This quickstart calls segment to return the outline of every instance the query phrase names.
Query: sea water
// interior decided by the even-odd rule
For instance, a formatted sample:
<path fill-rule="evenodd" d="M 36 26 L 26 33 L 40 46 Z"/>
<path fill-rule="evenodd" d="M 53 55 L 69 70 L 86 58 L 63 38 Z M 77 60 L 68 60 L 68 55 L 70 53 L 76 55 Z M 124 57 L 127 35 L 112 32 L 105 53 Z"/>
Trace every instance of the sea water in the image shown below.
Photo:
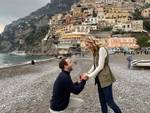
<path fill-rule="evenodd" d="M 7 53 L 0 53 L 0 68 L 5 67 L 6 67 L 14 65 L 23 64 L 30 62 L 31 62 L 31 60 L 39 61 L 48 59 L 51 57 L 45 56 L 36 56 L 32 55 L 28 56 L 29 55 L 24 56 L 14 55 Z"/>

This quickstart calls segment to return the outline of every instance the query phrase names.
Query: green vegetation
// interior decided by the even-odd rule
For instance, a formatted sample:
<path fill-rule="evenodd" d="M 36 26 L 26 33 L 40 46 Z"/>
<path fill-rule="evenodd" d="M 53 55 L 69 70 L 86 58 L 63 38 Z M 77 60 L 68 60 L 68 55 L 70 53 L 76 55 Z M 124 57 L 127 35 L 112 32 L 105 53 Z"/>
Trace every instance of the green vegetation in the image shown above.
<path fill-rule="evenodd" d="M 139 9 L 135 9 L 135 12 L 131 15 L 133 15 L 133 19 L 135 20 L 139 20 L 144 18 L 141 16 L 141 10 Z"/>
<path fill-rule="evenodd" d="M 144 29 L 148 31 L 149 33 L 150 31 L 150 19 L 146 19 L 141 16 L 141 11 L 146 8 L 149 8 L 150 6 L 150 4 L 148 4 L 146 5 L 140 9 L 135 9 L 135 12 L 133 14 L 133 19 L 138 20 L 142 19 L 143 21 L 143 25 Z"/>
<path fill-rule="evenodd" d="M 136 2 L 136 0 L 131 0 L 132 2 Z"/>
<path fill-rule="evenodd" d="M 0 33 L 0 42 L 2 39 L 2 35 Z"/>
<path fill-rule="evenodd" d="M 133 33 L 135 34 L 131 34 L 135 37 L 136 37 L 137 41 L 137 44 L 141 47 L 150 47 L 150 42 L 149 44 L 150 39 L 150 35 L 149 37 L 146 33 Z"/>
<path fill-rule="evenodd" d="M 145 4 L 143 8 L 150 8 L 150 4 L 146 3 L 148 4 Z"/>
<path fill-rule="evenodd" d="M 149 39 L 150 40 L 148 37 L 140 37 L 138 38 L 137 39 L 137 44 L 141 47 L 150 47 Z"/>
<path fill-rule="evenodd" d="M 48 31 L 48 26 L 44 26 L 40 28 L 37 29 L 39 30 L 35 30 L 29 33 L 27 37 L 26 35 L 25 42 L 27 49 L 26 47 L 27 51 L 29 47 L 29 49 L 38 47 L 41 42 L 42 39 L 44 38 Z"/>
<path fill-rule="evenodd" d="M 112 31 L 112 27 L 103 27 L 105 28 L 101 28 L 101 31 Z"/>
<path fill-rule="evenodd" d="M 148 20 L 144 19 L 146 20 L 143 20 L 143 23 L 144 29 L 148 31 L 149 33 L 150 31 L 150 20 L 146 19 Z"/>

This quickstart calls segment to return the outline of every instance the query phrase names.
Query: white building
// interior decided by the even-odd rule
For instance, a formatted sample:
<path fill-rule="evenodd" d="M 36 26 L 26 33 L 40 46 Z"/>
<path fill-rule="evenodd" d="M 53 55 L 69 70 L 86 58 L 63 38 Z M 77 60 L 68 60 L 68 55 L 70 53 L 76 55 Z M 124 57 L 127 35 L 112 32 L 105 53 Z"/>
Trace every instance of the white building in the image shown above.
<path fill-rule="evenodd" d="M 117 24 L 113 26 L 113 31 L 118 31 L 119 30 L 127 32 L 132 31 L 132 28 L 131 23 L 117 23 Z"/>
<path fill-rule="evenodd" d="M 75 31 L 73 32 L 80 33 L 89 33 L 91 29 L 91 26 L 89 25 L 78 25 L 74 26 L 74 28 Z"/>
<path fill-rule="evenodd" d="M 143 20 L 132 20 L 132 21 L 124 23 L 117 23 L 117 24 L 113 26 L 113 31 L 117 31 L 122 30 L 120 31 L 131 32 L 129 31 L 134 32 L 142 32 L 143 30 Z"/>
<path fill-rule="evenodd" d="M 89 17 L 87 18 L 86 18 L 84 22 L 81 24 L 89 25 L 93 25 L 98 23 L 98 21 L 97 17 Z"/>
<path fill-rule="evenodd" d="M 121 0 L 96 0 L 96 3 L 100 3 L 107 4 L 119 3 L 123 1 Z"/>
<path fill-rule="evenodd" d="M 142 32 L 143 30 L 143 20 L 133 20 L 132 22 L 131 20 L 132 31 L 135 32 Z"/>
<path fill-rule="evenodd" d="M 95 29 L 95 26 L 87 25 L 68 25 L 64 27 L 64 32 L 67 33 L 73 33 L 71 32 L 79 33 L 83 33 L 87 34 L 91 31 L 89 30 L 97 29 L 97 26 Z"/>

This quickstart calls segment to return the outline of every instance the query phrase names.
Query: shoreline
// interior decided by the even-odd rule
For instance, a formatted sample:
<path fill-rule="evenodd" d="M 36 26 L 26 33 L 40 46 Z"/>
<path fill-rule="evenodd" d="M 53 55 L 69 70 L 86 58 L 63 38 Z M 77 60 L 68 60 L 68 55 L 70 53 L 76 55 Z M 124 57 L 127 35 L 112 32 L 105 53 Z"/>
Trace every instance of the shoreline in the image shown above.
<path fill-rule="evenodd" d="M 19 64 L 11 66 L 0 68 L 0 74 L 1 72 L 0 76 L 0 80 L 4 78 L 7 78 L 16 76 L 20 76 L 25 75 L 32 74 L 34 75 L 36 73 L 40 73 L 41 70 L 45 70 L 41 68 L 44 68 L 42 67 L 48 68 L 49 63 L 54 61 L 55 63 L 55 58 L 49 58 L 51 59 L 46 59 L 38 61 L 36 61 L 34 65 L 30 64 L 32 63 L 30 62 L 23 64 Z"/>
<path fill-rule="evenodd" d="M 1 57 L 0 64 L 0 69 L 5 68 L 11 67 L 24 65 L 29 64 L 31 64 L 29 63 L 33 60 L 36 62 L 40 62 L 46 60 L 48 60 L 55 57 L 53 56 L 48 55 L 50 56 L 47 55 L 22 55 L 24 56 L 20 55 L 11 55 L 8 53 L 0 53 L 0 59 Z M 18 58 L 18 62 L 17 60 Z"/>
<path fill-rule="evenodd" d="M 28 65 L 32 65 L 31 62 L 32 61 L 25 61 L 27 62 L 23 62 L 18 64 L 6 64 L 6 66 L 0 67 L 0 70 L 3 69 L 16 67 Z M 34 59 L 35 63 L 40 63 L 49 61 L 55 59 L 55 57 L 51 57 L 53 58 L 45 59 L 39 60 L 41 59 L 37 60 L 35 60 Z"/>

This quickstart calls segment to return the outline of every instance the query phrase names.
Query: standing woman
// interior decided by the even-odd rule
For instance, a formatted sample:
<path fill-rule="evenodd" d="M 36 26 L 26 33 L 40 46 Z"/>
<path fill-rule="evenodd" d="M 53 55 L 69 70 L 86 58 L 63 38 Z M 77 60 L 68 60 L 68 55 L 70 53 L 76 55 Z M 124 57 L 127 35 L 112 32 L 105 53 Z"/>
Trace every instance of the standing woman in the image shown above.
<path fill-rule="evenodd" d="M 114 112 L 115 113 L 122 113 L 120 109 L 114 101 L 113 96 L 112 89 L 112 85 L 115 80 L 114 76 L 113 75 L 109 66 L 109 57 L 107 49 L 105 47 L 106 43 L 107 44 L 105 40 L 102 44 L 97 44 L 97 42 L 94 37 L 89 37 L 85 42 L 85 44 L 86 48 L 92 52 L 93 58 L 93 65 L 87 74 L 88 78 L 95 77 L 95 83 L 96 83 L 98 88 L 99 98 L 101 106 L 102 113 L 108 113 L 108 109 L 107 104 Z"/>

